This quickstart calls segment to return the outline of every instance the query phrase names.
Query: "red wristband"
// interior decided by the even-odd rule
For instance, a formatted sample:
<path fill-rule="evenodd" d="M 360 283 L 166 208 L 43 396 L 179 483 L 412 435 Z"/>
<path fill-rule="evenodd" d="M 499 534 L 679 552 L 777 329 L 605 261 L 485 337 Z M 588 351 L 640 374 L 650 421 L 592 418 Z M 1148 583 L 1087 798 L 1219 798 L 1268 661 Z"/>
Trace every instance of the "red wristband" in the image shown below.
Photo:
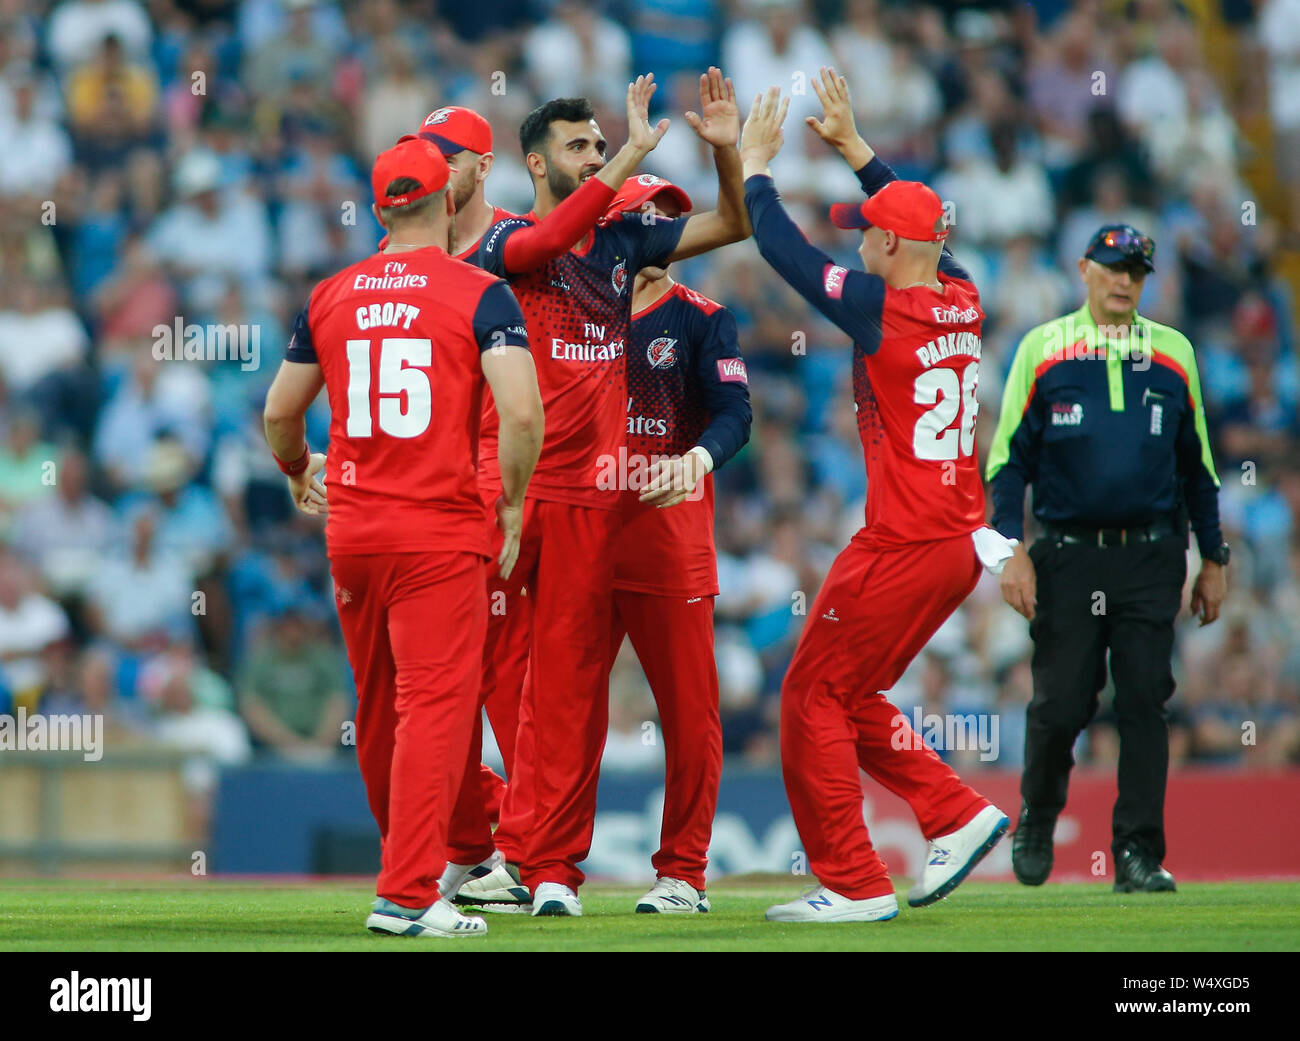
<path fill-rule="evenodd" d="M 301 456 L 291 463 L 286 463 L 273 453 L 273 457 L 282 473 L 288 476 L 297 476 L 306 470 L 310 462 L 310 449 L 305 443 Z"/>

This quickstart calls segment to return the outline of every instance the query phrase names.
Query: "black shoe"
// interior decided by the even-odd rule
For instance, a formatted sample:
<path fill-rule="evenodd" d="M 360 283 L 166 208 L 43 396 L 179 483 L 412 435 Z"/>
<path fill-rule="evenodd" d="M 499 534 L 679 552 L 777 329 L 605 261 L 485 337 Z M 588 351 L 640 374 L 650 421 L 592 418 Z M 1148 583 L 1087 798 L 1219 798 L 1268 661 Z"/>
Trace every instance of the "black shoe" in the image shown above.
<path fill-rule="evenodd" d="M 1053 837 L 1055 822 L 1030 822 L 1028 808 L 1023 808 L 1020 815 L 1018 825 L 1012 841 L 1012 865 L 1015 876 L 1020 883 L 1031 886 L 1042 885 L 1047 879 L 1053 867 Z"/>
<path fill-rule="evenodd" d="M 1122 848 L 1116 855 L 1116 879 L 1113 887 L 1115 892 L 1176 892 L 1176 885 L 1173 876 L 1161 866 L 1159 862 L 1136 847 L 1130 845 Z"/>

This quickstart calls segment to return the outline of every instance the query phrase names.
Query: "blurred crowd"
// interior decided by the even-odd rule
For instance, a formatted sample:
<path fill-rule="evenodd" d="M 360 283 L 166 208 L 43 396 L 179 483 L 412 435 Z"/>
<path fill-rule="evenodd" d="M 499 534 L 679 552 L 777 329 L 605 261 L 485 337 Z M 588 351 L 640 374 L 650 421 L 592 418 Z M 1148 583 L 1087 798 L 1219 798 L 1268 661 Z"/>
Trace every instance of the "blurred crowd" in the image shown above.
<path fill-rule="evenodd" d="M 698 105 L 698 73 L 714 62 L 734 78 L 742 106 L 770 83 L 793 96 L 776 181 L 808 236 L 851 267 L 857 242 L 828 225 L 825 204 L 858 195 L 856 179 L 801 123 L 819 108 L 806 79 L 831 62 L 848 75 L 862 133 L 902 176 L 928 180 L 951 205 L 953 252 L 973 271 L 987 310 L 978 439 L 988 446 L 1012 352 L 1023 332 L 1082 303 L 1076 260 L 1097 225 L 1124 219 L 1157 239 L 1156 272 L 1146 282 L 1141 312 L 1184 331 L 1196 347 L 1222 488 L 1220 502 L 1233 559 L 1224 619 L 1202 630 L 1185 617 L 1178 632 L 1174 760 L 1270 766 L 1300 759 L 1300 394 L 1288 254 L 1300 235 L 1300 0 L 1208 3 L 1231 76 L 1205 58 L 1209 29 L 1168 1 L 930 5 L 879 0 L 613 0 L 607 3 L 423 0 L 0 0 L 0 711 L 102 712 L 117 742 L 166 743 L 194 750 L 191 790 L 210 790 L 213 763 L 240 763 L 259 750 L 311 762 L 346 753 L 352 695 L 318 523 L 294 514 L 261 435 L 260 410 L 292 320 L 316 280 L 372 252 L 381 232 L 369 213 L 369 161 L 440 104 L 470 105 L 489 118 L 497 138 L 488 201 L 525 213 L 532 199 L 515 132 L 525 113 L 550 96 L 590 95 L 612 148 L 621 143 L 625 83 L 651 70 L 661 85 L 654 104 L 675 123 L 647 165 L 711 207 L 716 183 L 707 152 L 680 116 Z M 862 523 L 865 477 L 849 385 L 849 343 L 805 307 L 744 243 L 680 265 L 674 276 L 733 309 L 750 369 L 755 418 L 751 445 L 716 475 L 720 587 L 717 646 L 727 755 L 757 765 L 778 761 L 778 688 L 805 613 L 834 555 Z M 894 689 L 900 709 L 999 717 L 1000 766 L 1019 766 L 1030 686 L 1027 629 L 987 577 Z M 613 675 L 608 767 L 653 766 L 663 758 L 646 683 L 626 647 Z M 1109 762 L 1117 752 L 1104 694 L 1101 713 L 1077 750 L 1084 761 Z M 211 349 L 214 329 L 230 352 L 198 361 L 180 348 L 192 330 Z M 324 447 L 329 417 L 322 399 L 309 416 L 309 440 Z"/>

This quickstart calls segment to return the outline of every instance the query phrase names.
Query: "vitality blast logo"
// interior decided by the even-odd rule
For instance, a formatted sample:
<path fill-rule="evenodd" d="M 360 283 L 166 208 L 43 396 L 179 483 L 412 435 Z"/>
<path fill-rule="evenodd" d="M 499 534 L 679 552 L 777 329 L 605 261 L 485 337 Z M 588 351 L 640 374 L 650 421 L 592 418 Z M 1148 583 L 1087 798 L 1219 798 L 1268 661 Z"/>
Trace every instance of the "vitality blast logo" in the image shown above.
<path fill-rule="evenodd" d="M 79 972 L 73 971 L 68 978 L 59 977 L 51 981 L 50 1009 L 55 1012 L 131 1012 L 133 1020 L 139 1022 L 148 1021 L 151 1016 L 151 978 L 81 978 Z"/>

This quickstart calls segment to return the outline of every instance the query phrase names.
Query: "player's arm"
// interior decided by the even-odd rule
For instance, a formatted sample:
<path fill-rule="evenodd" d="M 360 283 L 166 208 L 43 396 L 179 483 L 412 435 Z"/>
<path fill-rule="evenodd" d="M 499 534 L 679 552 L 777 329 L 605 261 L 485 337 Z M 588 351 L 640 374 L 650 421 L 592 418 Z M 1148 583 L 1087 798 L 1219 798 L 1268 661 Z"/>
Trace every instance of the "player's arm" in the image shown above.
<path fill-rule="evenodd" d="M 269 446 L 282 472 L 286 474 L 292 499 L 299 510 L 310 515 L 323 514 L 327 507 L 324 487 L 315 476 L 325 466 L 325 455 L 311 453 L 305 438 L 305 414 L 324 385 L 324 378 L 316 357 L 307 315 L 310 304 L 297 315 L 286 356 L 268 392 L 264 410 L 264 431 Z"/>
<path fill-rule="evenodd" d="M 1038 329 L 1027 334 L 1018 347 L 1005 384 L 1000 415 L 987 460 L 986 477 L 991 487 L 993 506 L 992 526 L 1005 537 L 1017 540 L 1013 556 L 1006 564 L 1000 577 L 1001 590 L 1006 602 L 1030 621 L 1035 615 L 1036 575 L 1024 543 L 1024 501 L 1026 485 L 1036 479 L 1039 453 L 1045 422 L 1042 399 L 1035 394 L 1036 371 L 1044 338 Z"/>
<path fill-rule="evenodd" d="M 544 424 L 542 405 L 522 311 L 508 284 L 499 281 L 487 289 L 481 298 L 474 317 L 474 331 L 479 346 L 482 371 L 490 389 L 499 419 L 498 458 L 504 494 L 496 502 L 497 522 L 505 537 L 498 561 L 501 577 L 508 578 L 517 558 L 522 528 L 522 515 L 525 493 L 542 447 Z"/>
<path fill-rule="evenodd" d="M 749 440 L 752 415 L 745 365 L 739 351 L 736 322 L 732 314 L 723 307 L 709 316 L 700 316 L 706 325 L 695 351 L 693 375 L 701 390 L 710 421 L 695 445 L 682 457 L 660 461 L 651 472 L 639 500 L 652 505 L 670 506 L 686 499 L 705 476 L 732 458 Z"/>
<path fill-rule="evenodd" d="M 857 130 L 848 86 L 844 77 L 837 74 L 833 68 L 822 67 L 820 77 L 811 77 L 812 86 L 823 106 L 823 118 L 819 120 L 813 116 L 806 117 L 805 122 L 823 140 L 837 150 L 856 175 L 864 192 L 870 197 L 898 176 L 876 153 Z M 972 282 L 969 272 L 958 263 L 945 244 L 940 255 L 939 269 L 951 277 Z"/>
<path fill-rule="evenodd" d="M 714 66 L 700 80 L 701 113 L 687 112 L 685 118 L 695 132 L 712 146 L 719 187 L 717 207 L 713 210 L 691 215 L 685 219 L 680 239 L 669 261 L 682 260 L 747 238 L 752 232 L 745 202 L 744 180 L 737 142 L 740 126 L 739 113 L 733 84 Z"/>
<path fill-rule="evenodd" d="M 535 270 L 551 260 L 564 254 L 589 233 L 608 209 L 624 180 L 635 173 L 641 162 L 659 142 L 670 123 L 665 118 L 652 128 L 648 120 L 648 103 L 656 89 L 652 75 L 640 77 L 629 85 L 627 93 L 628 141 L 598 173 L 591 177 L 543 219 L 534 224 L 524 222 L 504 228 L 499 243 L 489 238 L 484 268 L 504 277 Z M 494 253 L 499 253 L 500 262 L 496 264 Z"/>
<path fill-rule="evenodd" d="M 782 124 L 789 100 L 781 101 L 778 88 L 770 88 L 766 95 L 756 99 L 744 127 L 741 152 L 745 176 L 745 200 L 760 254 L 802 297 L 847 334 L 869 354 L 879 348 L 885 287 L 880 277 L 839 267 L 829 256 L 812 245 L 785 211 L 767 166 L 783 144 Z"/>
<path fill-rule="evenodd" d="M 1227 587 L 1225 568 L 1208 558 L 1223 543 L 1218 504 L 1219 482 L 1212 458 L 1197 368 L 1190 344 L 1186 345 L 1184 365 L 1187 374 L 1189 407 L 1183 414 L 1175 440 L 1176 463 L 1190 520 L 1202 559 L 1202 566 L 1193 586 L 1190 603 L 1191 614 L 1199 615 L 1201 625 L 1207 625 L 1218 618 Z"/>

